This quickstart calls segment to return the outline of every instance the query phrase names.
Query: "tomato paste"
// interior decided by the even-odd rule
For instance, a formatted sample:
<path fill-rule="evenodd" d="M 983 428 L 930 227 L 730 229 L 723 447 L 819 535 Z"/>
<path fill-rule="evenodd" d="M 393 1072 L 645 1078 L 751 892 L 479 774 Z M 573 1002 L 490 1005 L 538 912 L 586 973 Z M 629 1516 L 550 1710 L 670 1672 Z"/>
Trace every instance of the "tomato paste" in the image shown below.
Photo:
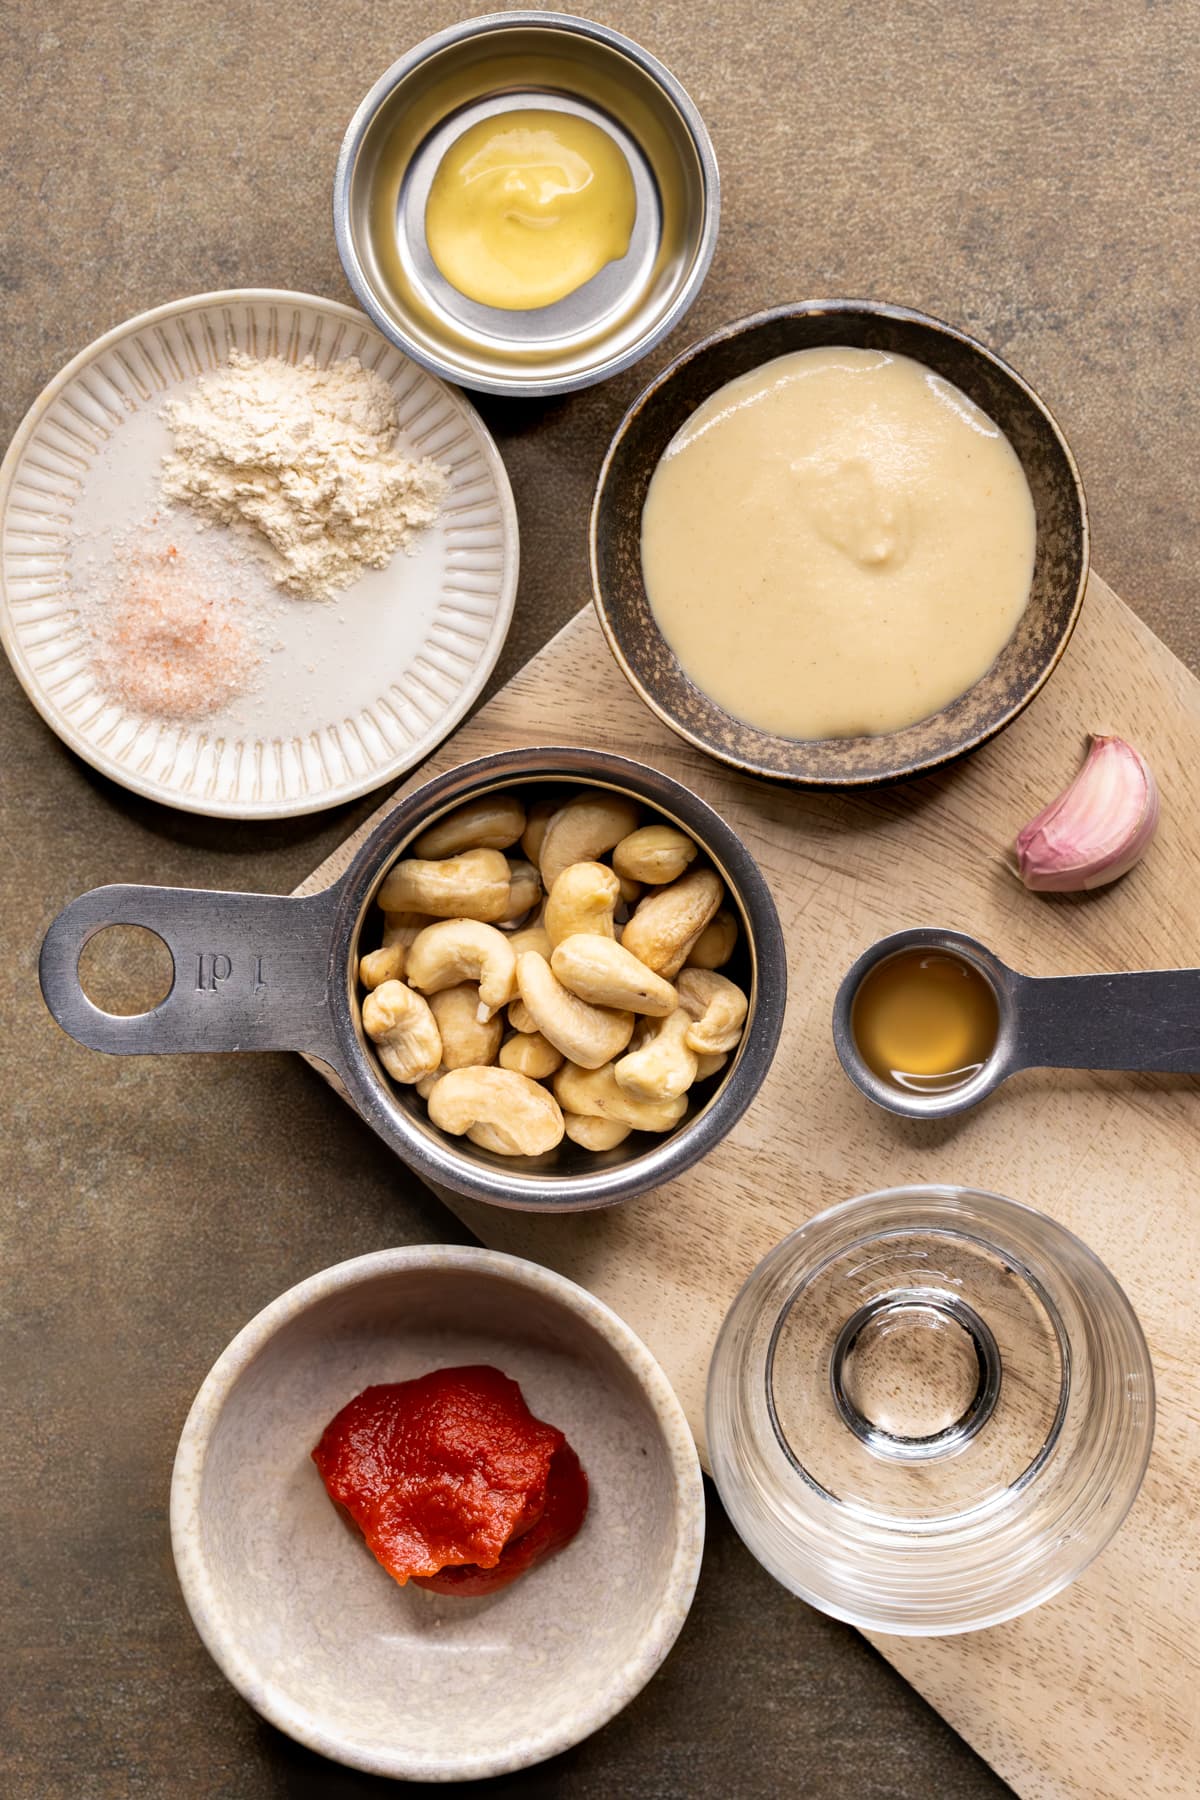
<path fill-rule="evenodd" d="M 588 1480 L 573 1449 L 565 1441 L 552 1458 L 542 1513 L 537 1522 L 510 1538 L 494 1568 L 473 1564 L 443 1567 L 436 1575 L 414 1577 L 418 1585 L 439 1593 L 475 1597 L 499 1590 L 569 1543 L 581 1526 L 588 1507 Z"/>
<path fill-rule="evenodd" d="M 412 1578 L 438 1592 L 475 1596 L 500 1589 L 572 1540 L 587 1510 L 587 1478 L 562 1432 L 531 1415 L 518 1385 L 493 1366 L 478 1365 L 432 1371 L 416 1380 L 367 1387 L 332 1419 L 312 1454 L 331 1498 L 348 1512 L 378 1561 L 402 1585 Z"/>

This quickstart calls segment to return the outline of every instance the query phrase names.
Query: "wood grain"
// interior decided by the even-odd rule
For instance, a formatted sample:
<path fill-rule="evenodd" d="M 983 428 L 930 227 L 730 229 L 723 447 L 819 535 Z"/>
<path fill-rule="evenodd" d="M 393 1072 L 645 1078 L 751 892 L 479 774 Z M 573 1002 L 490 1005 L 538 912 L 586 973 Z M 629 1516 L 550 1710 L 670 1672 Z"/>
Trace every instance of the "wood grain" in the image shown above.
<path fill-rule="evenodd" d="M 750 1111 L 728 1140 L 683 1179 L 623 1208 L 573 1219 L 505 1213 L 442 1195 L 486 1244 L 550 1264 L 604 1297 L 645 1338 L 673 1379 L 703 1451 L 703 1394 L 709 1354 L 724 1311 L 750 1268 L 780 1238 L 820 1208 L 865 1190 L 923 1179 L 969 1183 L 1012 1195 L 1058 1217 L 1087 1241 L 1123 1282 L 1140 1317 L 1154 1358 L 1159 1409 L 1155 1449 L 1141 1496 L 1115 1541 L 1070 1591 L 1022 1620 L 947 1641 L 878 1638 L 877 1647 L 1027 1800 L 1175 1800 L 1196 1795 L 1196 1694 L 1200 1685 L 1200 1446 L 1194 1373 L 1200 1360 L 1199 1096 L 1194 1078 L 1030 1072 L 973 1113 L 937 1125 L 898 1120 L 870 1106 L 844 1078 L 831 1047 L 830 1016 L 837 981 L 855 955 L 882 933 L 909 924 L 945 924 L 976 934 L 1012 964 L 1036 975 L 1200 962 L 1200 856 L 1189 770 L 1200 753 L 1200 684 L 1095 576 L 1075 638 L 1050 686 L 1003 736 L 962 765 L 908 785 L 859 795 L 807 794 L 743 779 L 689 750 L 643 708 L 609 657 L 590 608 L 580 614 L 404 787 L 483 752 L 532 743 L 586 744 L 631 755 L 682 778 L 729 820 L 757 857 L 778 904 L 790 953 L 789 1011 L 775 1065 Z M 1126 882 L 1087 898 L 1029 896 L 1006 870 L 1002 854 L 1018 828 L 1074 772 L 1090 729 L 1117 729 L 1145 750 L 1163 788 L 1163 823 L 1150 857 Z M 332 881 L 390 802 L 303 885 L 310 892 Z"/>

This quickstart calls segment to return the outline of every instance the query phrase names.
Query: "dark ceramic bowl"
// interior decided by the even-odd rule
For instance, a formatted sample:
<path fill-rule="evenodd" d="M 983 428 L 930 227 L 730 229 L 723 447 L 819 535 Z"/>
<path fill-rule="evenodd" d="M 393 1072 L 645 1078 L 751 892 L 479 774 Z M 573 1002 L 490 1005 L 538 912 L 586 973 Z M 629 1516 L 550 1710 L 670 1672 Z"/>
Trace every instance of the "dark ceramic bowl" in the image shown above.
<path fill-rule="evenodd" d="M 936 319 L 902 308 L 862 301 L 816 301 L 782 307 L 729 325 L 682 354 L 643 393 L 621 422 L 602 467 L 592 509 L 590 540 L 594 601 L 611 650 L 631 684 L 665 723 L 696 747 L 749 773 L 814 786 L 868 785 L 917 774 L 972 750 L 1002 730 L 1033 698 L 1059 662 L 1079 613 L 1088 569 L 1088 528 L 1084 491 L 1070 451 L 1052 415 L 1019 375 L 979 343 Z M 899 732 L 850 738 L 799 740 L 764 732 L 726 712 L 691 681 L 658 629 L 646 595 L 641 568 L 641 516 L 651 477 L 671 439 L 696 409 L 722 385 L 779 356 L 802 349 L 838 345 L 893 351 L 921 362 L 960 388 L 1001 427 L 1021 461 L 1036 507 L 1037 539 L 1031 598 L 1014 635 L 986 674 L 947 708 Z"/>

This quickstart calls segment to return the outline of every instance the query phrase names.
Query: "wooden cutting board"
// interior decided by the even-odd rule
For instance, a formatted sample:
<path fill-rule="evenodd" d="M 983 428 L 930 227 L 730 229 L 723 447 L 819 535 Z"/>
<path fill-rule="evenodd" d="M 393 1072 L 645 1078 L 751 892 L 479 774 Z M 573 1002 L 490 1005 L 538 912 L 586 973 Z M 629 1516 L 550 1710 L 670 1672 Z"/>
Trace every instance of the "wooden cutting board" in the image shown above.
<path fill-rule="evenodd" d="M 1138 1503 L 1106 1552 L 1066 1594 L 1013 1624 L 947 1640 L 878 1638 L 877 1647 L 1026 1800 L 1073 1795 L 1088 1800 L 1164 1800 L 1200 1793 L 1195 1737 L 1200 1689 L 1200 1435 L 1196 1406 L 1200 1343 L 1200 1085 L 1192 1078 L 1034 1072 L 1014 1080 L 976 1112 L 935 1125 L 898 1120 L 868 1105 L 839 1070 L 829 1026 L 836 983 L 854 956 L 880 934 L 908 924 L 943 924 L 976 934 L 1011 964 L 1037 975 L 1200 963 L 1200 835 L 1193 770 L 1200 764 L 1200 683 L 1096 577 L 1062 667 L 1028 711 L 1000 738 L 960 766 L 904 786 L 858 795 L 800 793 L 744 779 L 685 747 L 640 703 L 612 661 L 587 607 L 404 787 L 484 752 L 539 743 L 589 745 L 637 757 L 684 780 L 730 821 L 758 859 L 777 901 L 789 950 L 790 994 L 783 1036 L 771 1073 L 745 1119 L 715 1153 L 677 1182 L 618 1209 L 574 1218 L 507 1213 L 442 1195 L 486 1244 L 554 1266 L 607 1300 L 647 1341 L 674 1381 L 704 1455 L 703 1397 L 709 1356 L 722 1316 L 743 1279 L 768 1248 L 816 1211 L 859 1192 L 915 1180 L 957 1181 L 1003 1192 L 1056 1216 L 1092 1245 L 1123 1283 L 1143 1323 L 1156 1369 L 1159 1411 L 1155 1449 Z M 1017 830 L 1077 769 L 1089 729 L 1116 729 L 1145 751 L 1163 789 L 1162 827 L 1147 861 L 1117 887 L 1086 898 L 1030 896 L 1007 871 L 1002 854 Z M 332 881 L 387 805 L 304 884 L 309 892 Z"/>

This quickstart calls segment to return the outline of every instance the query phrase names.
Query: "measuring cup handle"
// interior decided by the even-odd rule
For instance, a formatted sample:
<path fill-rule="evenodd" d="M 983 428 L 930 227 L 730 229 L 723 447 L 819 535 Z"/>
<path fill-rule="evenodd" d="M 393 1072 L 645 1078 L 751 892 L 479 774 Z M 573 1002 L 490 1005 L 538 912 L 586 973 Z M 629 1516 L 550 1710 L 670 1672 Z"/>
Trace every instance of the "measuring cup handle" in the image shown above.
<path fill-rule="evenodd" d="M 52 1016 L 69 1035 L 90 1048 L 116 1054 L 292 1049 L 315 1055 L 335 1068 L 340 1068 L 329 1004 L 331 940 L 337 889 L 302 898 L 135 885 L 110 885 L 89 891 L 72 902 L 54 919 L 43 940 L 39 968 L 42 992 Z M 104 1013 L 84 994 L 77 971 L 81 953 L 91 936 L 112 925 L 137 925 L 150 929 L 166 943 L 175 967 L 170 993 L 150 1012 L 124 1017 Z"/>

